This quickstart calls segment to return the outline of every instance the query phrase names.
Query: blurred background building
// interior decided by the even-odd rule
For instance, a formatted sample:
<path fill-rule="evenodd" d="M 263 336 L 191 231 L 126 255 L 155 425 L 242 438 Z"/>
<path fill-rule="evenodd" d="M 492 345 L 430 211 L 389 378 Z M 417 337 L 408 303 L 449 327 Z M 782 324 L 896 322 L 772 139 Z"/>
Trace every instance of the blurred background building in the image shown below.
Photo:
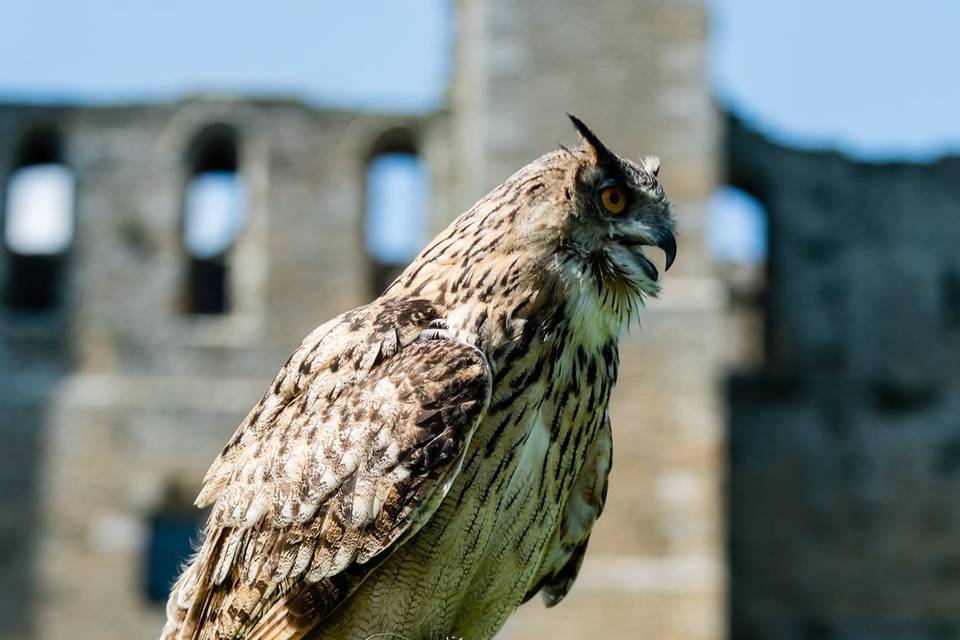
<path fill-rule="evenodd" d="M 207 466 L 299 340 L 320 322 L 372 298 L 435 232 L 517 168 L 575 136 L 563 113 L 576 112 L 622 155 L 656 153 L 680 223 L 680 256 L 657 299 L 622 346 L 622 371 L 613 406 L 615 461 L 607 510 L 596 529 L 581 576 L 567 600 L 549 612 L 533 600 L 510 620 L 501 638 L 951 638 L 960 628 L 960 328 L 960 159 L 937 159 L 960 141 L 960 130 L 943 127 L 958 96 L 933 94 L 915 75 L 917 50 L 932 69 L 948 67 L 949 24 L 934 7 L 912 17 L 814 2 L 791 10 L 743 0 L 603 0 L 371 2 L 354 9 L 280 9 L 269 15 L 182 3 L 140 13 L 100 0 L 86 7 L 21 7 L 7 32 L 9 49 L 35 58 L 0 68 L 0 297 L 0 639 L 153 638 L 159 631 L 166 592 L 204 516 L 190 507 Z M 926 28 L 913 50 L 884 46 L 918 20 Z M 85 59 L 120 88 L 71 71 L 70 55 Z M 293 52 L 284 67 L 273 48 Z M 171 32 L 187 52 L 172 54 Z"/>

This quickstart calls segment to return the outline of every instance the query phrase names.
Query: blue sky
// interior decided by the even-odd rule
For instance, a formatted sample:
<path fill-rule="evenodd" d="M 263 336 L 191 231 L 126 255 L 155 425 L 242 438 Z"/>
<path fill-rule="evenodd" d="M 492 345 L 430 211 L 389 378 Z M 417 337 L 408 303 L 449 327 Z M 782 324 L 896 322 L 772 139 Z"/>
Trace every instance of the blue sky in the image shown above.
<path fill-rule="evenodd" d="M 298 95 L 316 103 L 354 107 L 422 111 L 440 104 L 452 64 L 453 0 L 274 1 L 270 5 L 234 0 L 171 0 L 161 3 L 126 2 L 122 0 L 22 0 L 6 3 L 0 30 L 0 97 L 39 100 L 76 99 L 100 102 L 172 97 L 201 90 Z M 707 0 L 711 11 L 710 78 L 719 99 L 780 140 L 804 147 L 834 147 L 865 159 L 927 159 L 960 146 L 960 83 L 955 81 L 960 53 L 960 3 L 955 0 L 917 0 L 909 4 L 884 0 Z"/>
<path fill-rule="evenodd" d="M 426 110 L 440 102 L 451 63 L 451 5 L 445 0 L 418 0 L 282 1 L 256 3 L 243 0 L 170 0 L 150 3 L 119 0 L 21 0 L 4 3 L 4 15 L 0 27 L 0 97 L 49 101 L 64 99 L 98 102 L 166 98 L 196 91 L 219 91 L 297 95 L 318 103 L 411 111 Z"/>
<path fill-rule="evenodd" d="M 887 0 L 709 0 L 712 11 L 710 58 L 711 80 L 718 98 L 758 127 L 793 146 L 840 149 L 853 156 L 868 160 L 910 159 L 928 160 L 947 152 L 960 150 L 960 3 L 955 0 L 916 0 L 910 3 Z"/>

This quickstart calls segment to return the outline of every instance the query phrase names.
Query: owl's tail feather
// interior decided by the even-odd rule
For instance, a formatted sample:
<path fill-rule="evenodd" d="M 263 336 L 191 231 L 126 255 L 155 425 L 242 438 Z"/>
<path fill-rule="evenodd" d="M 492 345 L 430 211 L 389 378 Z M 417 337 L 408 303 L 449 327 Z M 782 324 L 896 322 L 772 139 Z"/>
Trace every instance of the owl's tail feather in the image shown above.
<path fill-rule="evenodd" d="M 243 535 L 244 544 L 234 550 L 232 530 L 221 529 L 210 532 L 200 551 L 175 584 L 167 605 L 167 621 L 160 640 L 301 640 L 349 597 L 383 558 L 375 558 L 364 564 L 354 564 L 335 574 L 311 582 L 301 575 L 291 579 L 275 580 L 283 549 L 288 543 L 284 537 L 276 538 L 271 532 L 261 536 Z M 234 565 L 223 573 L 225 579 L 219 580 L 221 555 L 245 557 L 249 555 L 268 558 L 265 562 L 253 564 L 245 560 L 243 572 Z"/>

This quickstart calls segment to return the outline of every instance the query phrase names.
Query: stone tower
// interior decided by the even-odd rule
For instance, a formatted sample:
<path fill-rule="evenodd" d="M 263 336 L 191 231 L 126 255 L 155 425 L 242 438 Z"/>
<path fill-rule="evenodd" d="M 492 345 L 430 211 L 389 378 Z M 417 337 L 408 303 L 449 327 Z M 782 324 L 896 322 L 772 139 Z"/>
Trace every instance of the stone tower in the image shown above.
<path fill-rule="evenodd" d="M 715 120 L 705 77 L 706 9 L 700 0 L 624 2 L 613 0 L 585 3 L 572 0 L 520 3 L 503 0 L 469 0 L 459 3 L 458 49 L 447 120 L 453 198 L 459 210 L 530 159 L 575 138 L 563 113 L 580 115 L 617 153 L 634 157 L 654 153 L 662 158 L 661 180 L 674 203 L 680 229 L 678 262 L 665 279 L 664 299 L 650 303 L 639 328 L 622 345 L 622 376 L 613 397 L 614 461 L 607 510 L 595 530 L 581 577 L 567 601 L 547 612 L 538 601 L 525 604 L 503 631 L 503 638 L 596 637 L 601 628 L 605 637 L 719 638 L 724 628 L 724 584 L 720 489 L 723 421 L 717 392 L 730 358 L 724 290 L 715 276 L 703 240 L 705 202 L 715 182 Z"/>

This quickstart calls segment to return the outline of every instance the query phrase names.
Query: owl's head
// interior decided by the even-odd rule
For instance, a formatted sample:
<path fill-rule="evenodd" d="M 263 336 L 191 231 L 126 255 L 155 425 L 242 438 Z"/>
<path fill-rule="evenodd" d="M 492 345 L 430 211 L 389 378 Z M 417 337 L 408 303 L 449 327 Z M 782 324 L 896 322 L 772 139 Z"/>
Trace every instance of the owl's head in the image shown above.
<path fill-rule="evenodd" d="M 386 292 L 390 295 L 419 295 L 442 301 L 449 307 L 474 310 L 489 306 L 511 309 L 510 316 L 547 305 L 565 309 L 569 316 L 600 340 L 623 329 L 640 309 L 645 296 L 659 294 L 659 270 L 643 250 L 653 247 L 664 251 L 666 269 L 672 265 L 677 251 L 670 205 L 657 179 L 659 160 L 649 156 L 635 162 L 614 154 L 579 118 L 569 116 L 582 138 L 581 146 L 549 153 L 525 166 L 464 213 L 430 243 Z M 477 310 L 484 318 L 495 314 Z"/>
<path fill-rule="evenodd" d="M 530 166 L 539 165 L 540 178 L 550 187 L 526 204 L 527 215 L 518 218 L 520 235 L 558 272 L 572 301 L 587 315 L 602 315 L 621 327 L 636 314 L 645 296 L 659 294 L 659 270 L 644 250 L 659 248 L 665 255 L 665 268 L 669 269 L 676 256 L 675 224 L 670 211 L 670 204 L 658 180 L 659 160 L 651 155 L 634 162 L 614 153 L 579 119 L 571 114 L 570 118 L 583 140 L 579 147 L 548 154 Z M 522 171 L 513 178 L 524 180 Z"/>
<path fill-rule="evenodd" d="M 674 233 L 675 224 L 670 211 L 670 204 L 657 178 L 661 162 L 654 156 L 645 156 L 636 162 L 619 156 L 609 150 L 591 130 L 577 116 L 569 115 L 571 120 L 583 139 L 580 148 L 572 153 L 574 170 L 566 175 L 574 196 L 566 225 L 568 235 L 566 239 L 574 244 L 573 252 L 591 259 L 592 266 L 608 276 L 626 280 L 643 294 L 658 293 L 659 271 L 641 248 L 647 246 L 660 248 L 665 253 L 665 269 L 669 269 L 675 259 L 677 248 Z"/>

